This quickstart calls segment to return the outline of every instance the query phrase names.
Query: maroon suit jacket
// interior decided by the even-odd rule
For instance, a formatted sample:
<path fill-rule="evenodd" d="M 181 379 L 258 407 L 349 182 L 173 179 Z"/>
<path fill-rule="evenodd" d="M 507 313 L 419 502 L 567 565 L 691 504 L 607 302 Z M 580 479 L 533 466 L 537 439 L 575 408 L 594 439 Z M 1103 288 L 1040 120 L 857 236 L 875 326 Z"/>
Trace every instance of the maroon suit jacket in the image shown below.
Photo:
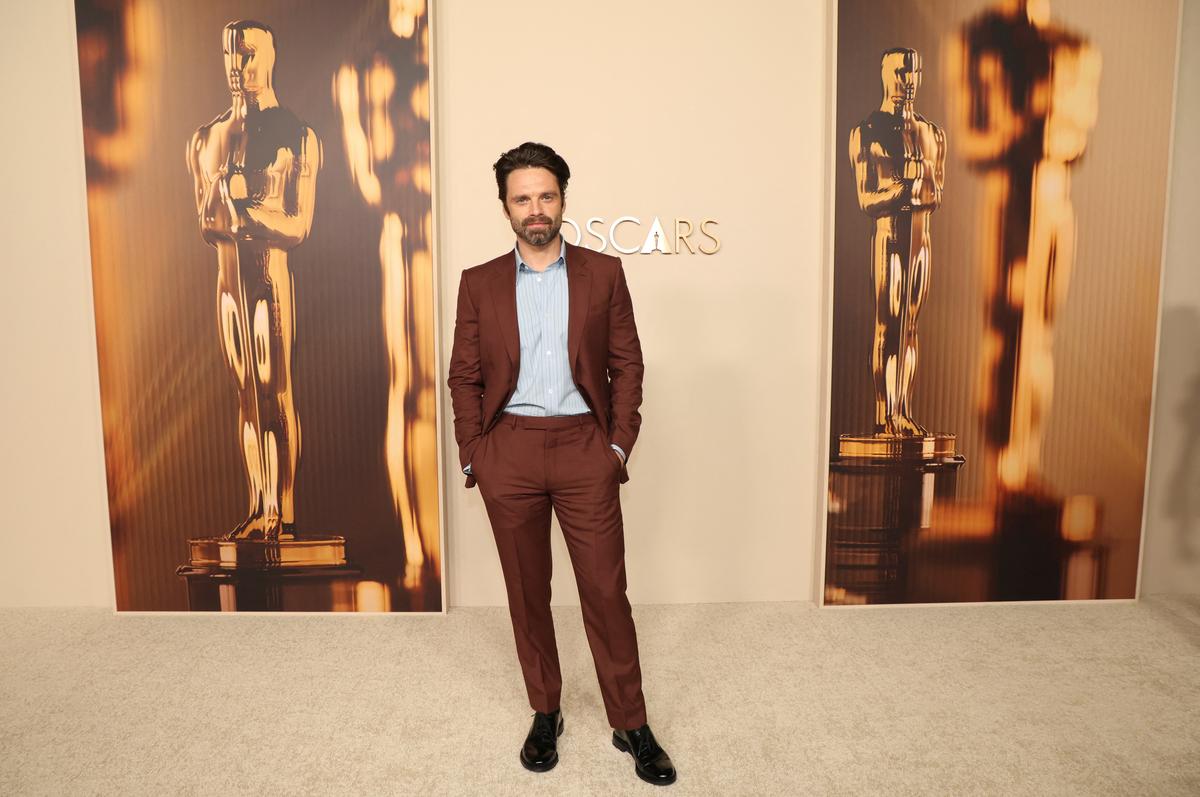
<path fill-rule="evenodd" d="M 566 254 L 569 299 L 568 322 L 568 355 L 576 387 L 610 441 L 631 456 L 641 422 L 643 363 L 630 295 L 620 259 L 567 243 Z M 499 419 L 517 386 L 520 364 L 520 342 L 516 297 L 516 260 L 512 251 L 463 272 L 460 281 L 453 347 L 448 380 L 453 408 L 455 433 L 461 468 L 469 464 L 477 444 Z M 468 475 L 465 486 L 472 487 L 476 480 Z M 621 482 L 628 481 L 628 472 L 622 468 Z"/>

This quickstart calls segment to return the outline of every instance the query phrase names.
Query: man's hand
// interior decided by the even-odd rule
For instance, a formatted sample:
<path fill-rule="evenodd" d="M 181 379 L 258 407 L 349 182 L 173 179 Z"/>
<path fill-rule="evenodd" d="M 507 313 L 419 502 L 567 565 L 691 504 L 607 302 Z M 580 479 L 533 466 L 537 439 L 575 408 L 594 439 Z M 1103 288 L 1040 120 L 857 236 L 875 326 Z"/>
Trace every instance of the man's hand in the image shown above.
<path fill-rule="evenodd" d="M 627 456 L 620 446 L 613 444 L 609 445 L 618 458 L 622 467 L 624 467 L 627 460 Z"/>

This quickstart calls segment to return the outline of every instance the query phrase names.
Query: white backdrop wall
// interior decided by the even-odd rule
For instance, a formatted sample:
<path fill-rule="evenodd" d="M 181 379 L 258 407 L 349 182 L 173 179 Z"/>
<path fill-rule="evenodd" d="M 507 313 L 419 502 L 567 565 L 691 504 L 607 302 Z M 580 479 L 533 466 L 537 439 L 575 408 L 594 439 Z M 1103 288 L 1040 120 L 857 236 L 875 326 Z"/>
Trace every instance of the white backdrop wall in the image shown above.
<path fill-rule="evenodd" d="M 826 4 L 821 0 L 742 4 L 615 0 L 602 7 L 578 0 L 541 6 L 533 18 L 518 4 L 444 0 L 435 4 L 435 62 L 443 366 L 448 358 L 458 274 L 511 245 L 489 168 L 501 150 L 527 139 L 545 140 L 566 155 L 574 171 L 566 210 L 571 217 L 716 218 L 723 247 L 713 256 L 630 256 L 625 259 L 647 364 L 644 427 L 623 492 L 631 599 L 638 603 L 814 599 L 822 403 L 822 250 Z M 71 1 L 0 2 L 7 38 L 0 59 L 7 122 L 0 127 L 0 177 L 8 190 L 0 201 L 0 237 L 5 290 L 0 293 L 0 508 L 0 606 L 57 605 L 112 606 L 112 593 Z M 1196 326 L 1170 320 L 1175 305 L 1200 318 L 1200 294 L 1185 222 L 1197 212 L 1182 188 L 1196 180 L 1196 161 L 1178 145 L 1197 136 L 1194 56 L 1200 44 L 1195 0 L 1188 0 L 1165 308 L 1164 363 L 1173 344 L 1180 368 L 1196 374 Z M 447 574 L 450 605 L 500 605 L 505 596 L 480 495 L 460 488 L 445 395 Z M 1155 551 L 1176 528 L 1156 515 L 1156 491 L 1180 457 L 1159 441 L 1196 430 L 1196 414 L 1173 413 L 1160 380 L 1144 588 L 1186 583 L 1153 570 Z M 565 551 L 557 539 L 556 601 L 576 602 Z"/>

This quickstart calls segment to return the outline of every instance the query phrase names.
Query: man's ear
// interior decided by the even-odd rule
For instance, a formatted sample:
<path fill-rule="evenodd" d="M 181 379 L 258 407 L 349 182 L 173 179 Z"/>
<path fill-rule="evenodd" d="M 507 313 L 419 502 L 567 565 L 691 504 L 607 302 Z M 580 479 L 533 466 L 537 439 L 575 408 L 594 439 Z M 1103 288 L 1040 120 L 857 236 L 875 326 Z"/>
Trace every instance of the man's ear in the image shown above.
<path fill-rule="evenodd" d="M 511 220 L 511 216 L 505 200 L 501 200 L 501 204 L 503 213 L 504 213 L 505 217 Z"/>

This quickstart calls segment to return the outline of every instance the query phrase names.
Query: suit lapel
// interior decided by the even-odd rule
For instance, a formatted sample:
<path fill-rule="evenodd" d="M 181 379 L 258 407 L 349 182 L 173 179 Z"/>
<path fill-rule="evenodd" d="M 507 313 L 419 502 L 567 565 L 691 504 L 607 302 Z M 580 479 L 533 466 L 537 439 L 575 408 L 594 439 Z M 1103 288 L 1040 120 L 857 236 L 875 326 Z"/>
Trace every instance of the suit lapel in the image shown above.
<path fill-rule="evenodd" d="M 520 361 L 520 336 L 517 309 L 516 292 L 516 273 L 515 256 L 511 253 L 498 259 L 492 281 L 494 305 L 500 328 L 503 333 L 505 347 L 515 373 L 519 373 Z"/>
<path fill-rule="evenodd" d="M 568 244 L 566 248 L 567 272 L 569 295 L 568 340 L 568 353 L 570 366 L 573 373 L 578 359 L 582 335 L 588 312 L 591 277 L 587 262 L 587 249 Z"/>

